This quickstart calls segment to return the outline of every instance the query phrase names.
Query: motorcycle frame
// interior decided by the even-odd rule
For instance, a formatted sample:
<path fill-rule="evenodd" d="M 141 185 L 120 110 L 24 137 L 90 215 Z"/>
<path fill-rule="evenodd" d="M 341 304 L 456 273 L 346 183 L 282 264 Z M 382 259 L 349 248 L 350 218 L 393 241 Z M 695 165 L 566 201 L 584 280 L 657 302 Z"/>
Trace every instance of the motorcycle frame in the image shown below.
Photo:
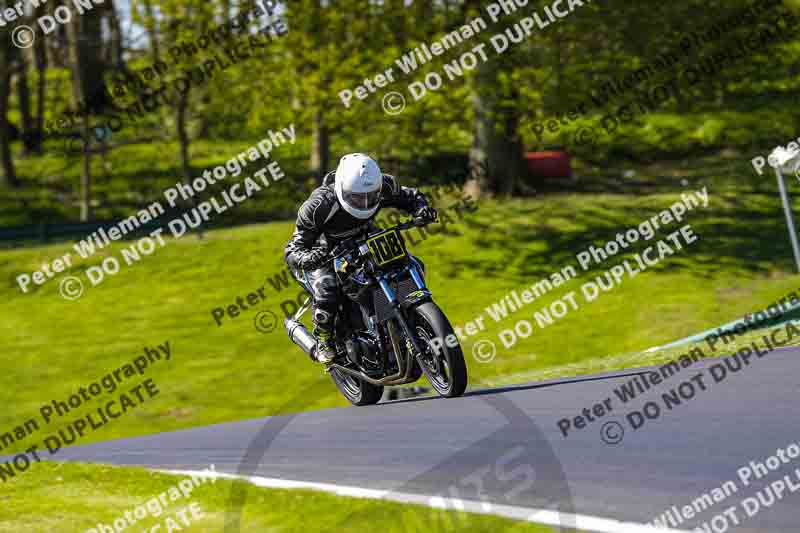
<path fill-rule="evenodd" d="M 419 359 L 421 352 L 416 337 L 411 330 L 402 312 L 402 308 L 410 308 L 417 303 L 430 300 L 430 294 L 413 258 L 410 258 L 409 262 L 402 269 L 388 273 L 377 273 L 376 278 L 383 292 L 393 309 L 392 316 L 385 321 L 398 365 L 398 372 L 382 378 L 373 378 L 361 371 L 352 369 L 336 363 L 328 367 L 328 371 L 335 369 L 363 380 L 374 385 L 384 386 L 399 385 L 414 382 L 417 378 L 411 378 L 411 371 L 413 367 L 413 358 Z M 396 294 L 388 282 L 406 272 L 409 273 L 416 285 L 420 294 L 415 297 L 399 302 Z M 399 341 L 395 327 L 394 322 L 395 320 L 412 345 L 413 351 L 402 355 L 399 345 Z M 421 360 L 417 364 L 424 364 Z"/>

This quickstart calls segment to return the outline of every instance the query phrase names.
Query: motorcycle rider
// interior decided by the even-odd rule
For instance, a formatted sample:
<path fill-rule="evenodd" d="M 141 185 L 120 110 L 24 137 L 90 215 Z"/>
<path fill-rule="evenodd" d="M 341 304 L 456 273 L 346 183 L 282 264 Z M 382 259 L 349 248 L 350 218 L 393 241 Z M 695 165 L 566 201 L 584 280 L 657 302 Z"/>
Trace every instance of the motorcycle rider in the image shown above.
<path fill-rule="evenodd" d="M 325 365 L 331 363 L 336 355 L 334 339 L 334 320 L 338 307 L 339 292 L 336 277 L 328 253 L 341 241 L 376 229 L 373 219 L 382 207 L 394 207 L 404 210 L 415 217 L 435 221 L 438 213 L 428 202 L 424 195 L 415 189 L 400 186 L 393 176 L 382 174 L 376 162 L 368 156 L 360 153 L 351 153 L 342 157 L 336 170 L 325 175 L 322 186 L 315 189 L 299 209 L 295 229 L 284 250 L 284 258 L 294 276 L 312 289 L 314 334 L 318 342 L 314 353 L 317 360 Z"/>

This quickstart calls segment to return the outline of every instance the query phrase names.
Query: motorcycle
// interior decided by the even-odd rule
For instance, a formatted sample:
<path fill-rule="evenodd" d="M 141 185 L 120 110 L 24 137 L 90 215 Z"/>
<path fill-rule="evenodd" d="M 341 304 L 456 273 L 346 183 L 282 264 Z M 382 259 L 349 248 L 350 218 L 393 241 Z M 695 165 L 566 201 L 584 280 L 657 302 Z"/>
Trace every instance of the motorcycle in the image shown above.
<path fill-rule="evenodd" d="M 402 232 L 431 222 L 417 219 L 342 242 L 329 254 L 342 295 L 334 327 L 337 355 L 327 369 L 340 392 L 353 404 L 359 406 L 375 404 L 382 398 L 384 387 L 416 382 L 424 374 L 435 390 L 442 396 L 451 398 L 463 395 L 468 381 L 466 363 L 458 340 L 448 319 L 433 300 L 424 280 L 424 268 L 421 262 L 407 251 Z M 311 304 L 310 297 L 294 315 L 283 322 L 290 339 L 314 360 L 316 339 L 299 320 Z"/>

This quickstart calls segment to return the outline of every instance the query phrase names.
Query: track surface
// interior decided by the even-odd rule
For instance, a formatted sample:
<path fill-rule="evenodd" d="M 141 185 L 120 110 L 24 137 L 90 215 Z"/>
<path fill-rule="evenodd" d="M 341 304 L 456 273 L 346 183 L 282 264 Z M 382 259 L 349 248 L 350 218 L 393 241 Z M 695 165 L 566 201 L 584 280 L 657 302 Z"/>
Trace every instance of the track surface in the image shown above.
<path fill-rule="evenodd" d="M 365 408 L 343 408 L 238 422 L 64 449 L 53 458 L 171 469 L 206 469 L 213 463 L 217 471 L 490 501 L 494 503 L 545 508 L 568 493 L 572 512 L 641 523 L 649 523 L 673 505 L 681 507 L 728 480 L 736 482 L 739 492 L 677 528 L 689 531 L 735 504 L 742 523 L 729 532 L 797 532 L 797 511 L 800 493 L 787 493 L 783 499 L 749 519 L 738 503 L 768 483 L 800 469 L 800 457 L 747 488 L 738 480 L 737 469 L 753 460 L 762 460 L 800 439 L 797 415 L 800 367 L 800 348 L 775 351 L 719 383 L 713 383 L 707 369 L 719 359 L 696 364 L 625 405 L 614 395 L 614 389 L 632 378 L 631 372 L 473 392 L 457 400 L 431 398 L 401 401 Z M 664 407 L 660 396 L 702 371 L 709 386 L 695 397 L 633 432 L 624 415 L 652 400 Z M 557 421 L 611 397 L 612 413 L 564 438 L 557 427 Z M 619 445 L 605 444 L 599 435 L 603 422 L 620 421 L 627 432 Z M 251 447 L 252 468 L 240 468 L 246 448 Z M 252 443 L 259 430 L 263 440 Z M 566 485 L 559 480 L 562 471 Z"/>

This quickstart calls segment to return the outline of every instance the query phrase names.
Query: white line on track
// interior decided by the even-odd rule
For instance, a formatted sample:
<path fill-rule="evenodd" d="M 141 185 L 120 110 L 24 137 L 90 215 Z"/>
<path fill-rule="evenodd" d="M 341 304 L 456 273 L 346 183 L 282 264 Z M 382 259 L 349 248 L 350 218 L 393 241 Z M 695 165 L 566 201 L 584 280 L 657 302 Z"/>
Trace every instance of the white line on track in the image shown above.
<path fill-rule="evenodd" d="M 438 509 L 492 515 L 551 526 L 577 529 L 583 531 L 602 533 L 691 533 L 687 531 L 650 526 L 651 525 L 620 521 L 580 514 L 562 513 L 550 510 L 459 499 L 389 491 L 322 483 L 230 474 L 207 470 L 200 471 L 186 470 L 158 470 L 168 474 L 204 477 L 223 479 L 234 479 L 247 481 L 258 487 L 278 489 L 303 489 L 320 491 L 346 497 L 371 499 L 413 504 Z"/>

